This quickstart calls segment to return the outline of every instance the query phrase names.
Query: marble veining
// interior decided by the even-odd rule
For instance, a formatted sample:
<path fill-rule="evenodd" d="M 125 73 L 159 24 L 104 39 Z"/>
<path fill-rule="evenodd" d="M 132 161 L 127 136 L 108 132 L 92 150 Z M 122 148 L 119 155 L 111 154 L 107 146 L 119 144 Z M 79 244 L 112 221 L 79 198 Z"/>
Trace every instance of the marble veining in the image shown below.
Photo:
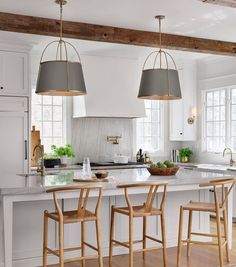
<path fill-rule="evenodd" d="M 125 118 L 78 118 L 72 120 L 72 145 L 77 154 L 75 161 L 82 162 L 84 157 L 89 157 L 91 162 L 99 162 L 112 161 L 114 154 L 121 154 L 126 155 L 132 158 L 133 152 L 133 119 Z M 122 136 L 118 145 L 115 145 L 107 141 L 107 136 L 112 136 L 115 135 Z"/>

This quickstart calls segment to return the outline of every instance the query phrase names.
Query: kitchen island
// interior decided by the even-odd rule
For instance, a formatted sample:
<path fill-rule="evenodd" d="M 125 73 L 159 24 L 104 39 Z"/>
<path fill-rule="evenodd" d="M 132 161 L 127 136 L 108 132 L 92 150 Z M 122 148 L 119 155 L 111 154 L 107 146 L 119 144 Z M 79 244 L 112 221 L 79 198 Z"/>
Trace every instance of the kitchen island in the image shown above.
<path fill-rule="evenodd" d="M 52 198 L 52 194 L 45 193 L 48 188 L 76 184 L 72 179 L 79 176 L 79 171 L 70 171 L 66 170 L 52 175 L 18 177 L 23 182 L 21 186 L 8 185 L 0 186 L 1 206 L 1 210 L 3 221 L 3 228 L 1 229 L 4 234 L 4 239 L 0 235 L 1 240 L 0 247 L 0 259 L 5 259 L 5 264 L 1 263 L 4 267 L 19 266 L 37 266 L 41 265 L 42 259 L 42 237 L 43 211 L 46 209 L 50 211 L 54 209 Z M 191 200 L 196 201 L 208 202 L 210 198 L 210 193 L 208 189 L 204 188 L 199 188 L 199 183 L 207 182 L 212 179 L 233 177 L 229 174 L 205 172 L 181 168 L 175 176 L 161 177 L 150 175 L 146 168 L 140 168 L 138 169 L 131 169 L 109 170 L 110 181 L 98 183 L 103 186 L 103 196 L 101 212 L 102 228 L 102 241 L 103 255 L 108 256 L 109 238 L 110 211 L 111 205 L 124 206 L 125 202 L 123 195 L 123 191 L 116 189 L 116 185 L 122 183 L 137 183 L 145 181 L 168 181 L 168 190 L 166 206 L 166 232 L 167 246 L 172 247 L 177 245 L 179 206 Z M 80 227 L 76 225 L 65 226 L 65 246 L 77 246 L 80 242 Z M 193 219 L 193 230 L 201 232 L 205 232 L 209 231 L 209 213 L 195 213 Z M 76 207 L 78 196 L 78 192 L 64 192 L 59 195 L 64 210 L 70 210 Z M 128 236 L 127 222 L 124 216 L 117 217 L 115 230 L 117 235 L 121 241 L 126 241 Z M 145 198 L 147 189 L 143 188 L 130 189 L 130 192 L 133 204 L 142 204 Z M 160 239 L 160 226 L 159 219 L 153 217 L 148 219 L 148 232 L 152 235 Z M 57 245 L 56 225 L 52 222 L 49 226 L 49 245 L 53 248 Z M 228 203 L 229 235 L 231 244 L 232 238 L 232 213 L 233 201 L 232 194 L 230 194 Z M 134 220 L 134 239 L 140 239 L 142 231 L 142 222 L 139 218 Z M 94 224 L 89 222 L 86 228 L 86 238 L 88 242 L 94 243 Z M 91 194 L 88 205 L 93 208 L 97 192 L 91 192 Z M 114 251 L 115 254 L 127 253 L 126 248 L 116 248 Z M 50 256 L 48 259 L 48 264 L 57 263 L 57 258 Z M 156 199 L 156 204 L 160 202 L 161 192 Z M 147 244 L 152 246 L 152 240 Z M 87 253 L 91 253 L 88 249 Z"/>

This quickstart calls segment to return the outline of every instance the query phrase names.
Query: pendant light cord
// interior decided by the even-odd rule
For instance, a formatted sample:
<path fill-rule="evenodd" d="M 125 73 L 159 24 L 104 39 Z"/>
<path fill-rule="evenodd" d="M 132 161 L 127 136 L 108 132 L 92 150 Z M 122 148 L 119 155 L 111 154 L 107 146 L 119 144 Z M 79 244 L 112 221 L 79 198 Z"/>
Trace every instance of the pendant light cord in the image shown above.
<path fill-rule="evenodd" d="M 162 67 L 162 43 L 161 28 L 161 17 L 159 17 L 159 38 L 160 52 L 160 70 Z"/>
<path fill-rule="evenodd" d="M 62 42 L 63 28 L 63 19 L 62 21 L 63 17 L 63 0 L 60 0 L 60 38 L 59 42 L 60 46 L 60 60 L 62 60 L 62 46 L 63 40 Z"/>

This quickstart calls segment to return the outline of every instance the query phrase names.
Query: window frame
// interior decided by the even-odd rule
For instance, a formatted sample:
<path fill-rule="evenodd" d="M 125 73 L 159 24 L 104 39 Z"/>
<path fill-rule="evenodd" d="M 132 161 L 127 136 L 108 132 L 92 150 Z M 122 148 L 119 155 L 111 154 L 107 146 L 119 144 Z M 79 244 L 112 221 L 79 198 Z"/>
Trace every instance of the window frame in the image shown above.
<path fill-rule="evenodd" d="M 68 120 L 67 118 L 69 114 L 68 113 L 68 109 L 67 100 L 66 98 L 62 96 L 62 134 L 62 145 L 64 145 L 67 143 L 68 135 L 67 128 Z M 30 120 L 31 122 L 31 126 L 35 125 L 34 124 L 33 119 L 32 121 L 33 113 L 33 105 L 34 107 L 33 98 L 33 94 L 35 94 L 35 86 L 33 86 L 31 92 L 31 116 Z M 43 123 L 43 106 L 44 106 L 43 102 L 42 100 L 41 104 L 37 104 L 37 105 L 41 106 L 42 112 L 42 118 L 41 123 Z M 53 105 L 53 101 L 52 104 L 49 105 L 48 106 L 52 106 L 52 113 L 53 111 L 53 106 L 57 106 L 58 105 Z M 43 139 L 42 133 L 43 129 L 42 130 L 40 133 L 40 138 Z M 53 113 L 52 115 L 52 124 L 53 122 Z M 49 153 L 49 151 L 45 151 L 45 153 Z M 43 145 L 43 141 L 42 139 L 42 143 Z M 55 138 L 57 138 L 56 135 Z M 40 129 L 35 129 L 38 130 Z M 53 134 L 52 137 L 53 139 Z M 46 107 L 47 105 L 45 105 Z M 43 95 L 42 96 L 43 98 Z M 52 130 L 53 132 L 53 129 Z"/>
<path fill-rule="evenodd" d="M 236 89 L 236 85 L 233 85 L 229 86 L 217 87 L 215 88 L 202 90 L 201 95 L 201 99 L 202 119 L 202 126 L 201 135 L 202 139 L 201 144 L 201 151 L 205 153 L 214 154 L 222 154 L 222 151 L 219 152 L 215 151 L 208 151 L 207 149 L 206 134 L 207 129 L 206 120 L 207 113 L 206 102 L 206 96 L 207 92 L 212 92 L 224 89 L 225 91 L 225 147 L 232 147 L 232 138 L 231 134 L 232 126 L 231 121 L 232 123 L 232 89 Z M 233 153 L 236 153 L 236 151 L 232 149 Z"/>
<path fill-rule="evenodd" d="M 148 151 L 151 156 L 156 156 L 164 153 L 164 146 L 165 142 L 164 137 L 164 105 L 163 101 L 160 101 L 159 99 L 159 114 L 160 134 L 160 148 L 157 150 Z M 138 147 L 137 138 L 137 124 L 138 124 L 137 120 L 138 119 L 134 120 L 134 133 L 135 139 L 134 137 L 135 142 L 134 142 L 135 154 L 136 155 L 137 150 L 141 148 L 145 151 L 147 151 L 142 147 Z M 145 108 L 145 113 L 146 111 L 146 106 Z M 149 100 L 152 101 L 154 100 Z"/>

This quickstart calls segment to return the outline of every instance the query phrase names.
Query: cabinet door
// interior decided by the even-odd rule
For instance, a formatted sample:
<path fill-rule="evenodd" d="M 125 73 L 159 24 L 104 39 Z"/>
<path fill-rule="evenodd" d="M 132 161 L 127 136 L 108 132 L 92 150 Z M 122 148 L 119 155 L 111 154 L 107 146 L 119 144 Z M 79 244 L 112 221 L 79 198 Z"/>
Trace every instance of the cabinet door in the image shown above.
<path fill-rule="evenodd" d="M 169 119 L 170 125 L 169 124 L 170 133 L 170 140 L 173 141 L 182 141 L 183 139 L 183 100 L 181 99 L 177 100 L 170 101 L 170 106 L 169 110 L 170 114 L 170 121 Z"/>
<path fill-rule="evenodd" d="M 0 112 L 0 129 L 1 127 L 0 136 L 0 171 L 1 169 L 0 178 L 0 183 L 1 187 L 7 187 L 13 184 L 19 186 L 24 182 L 21 177 L 17 176 L 17 174 L 27 172 L 28 170 L 28 113 L 24 112 Z"/>
<path fill-rule="evenodd" d="M 1 51 L 0 54 L 0 68 L 1 72 L 0 79 L 0 94 L 3 95 L 27 95 L 28 93 L 28 74 L 27 76 L 28 68 L 28 57 L 26 53 L 14 52 L 9 52 Z"/>

